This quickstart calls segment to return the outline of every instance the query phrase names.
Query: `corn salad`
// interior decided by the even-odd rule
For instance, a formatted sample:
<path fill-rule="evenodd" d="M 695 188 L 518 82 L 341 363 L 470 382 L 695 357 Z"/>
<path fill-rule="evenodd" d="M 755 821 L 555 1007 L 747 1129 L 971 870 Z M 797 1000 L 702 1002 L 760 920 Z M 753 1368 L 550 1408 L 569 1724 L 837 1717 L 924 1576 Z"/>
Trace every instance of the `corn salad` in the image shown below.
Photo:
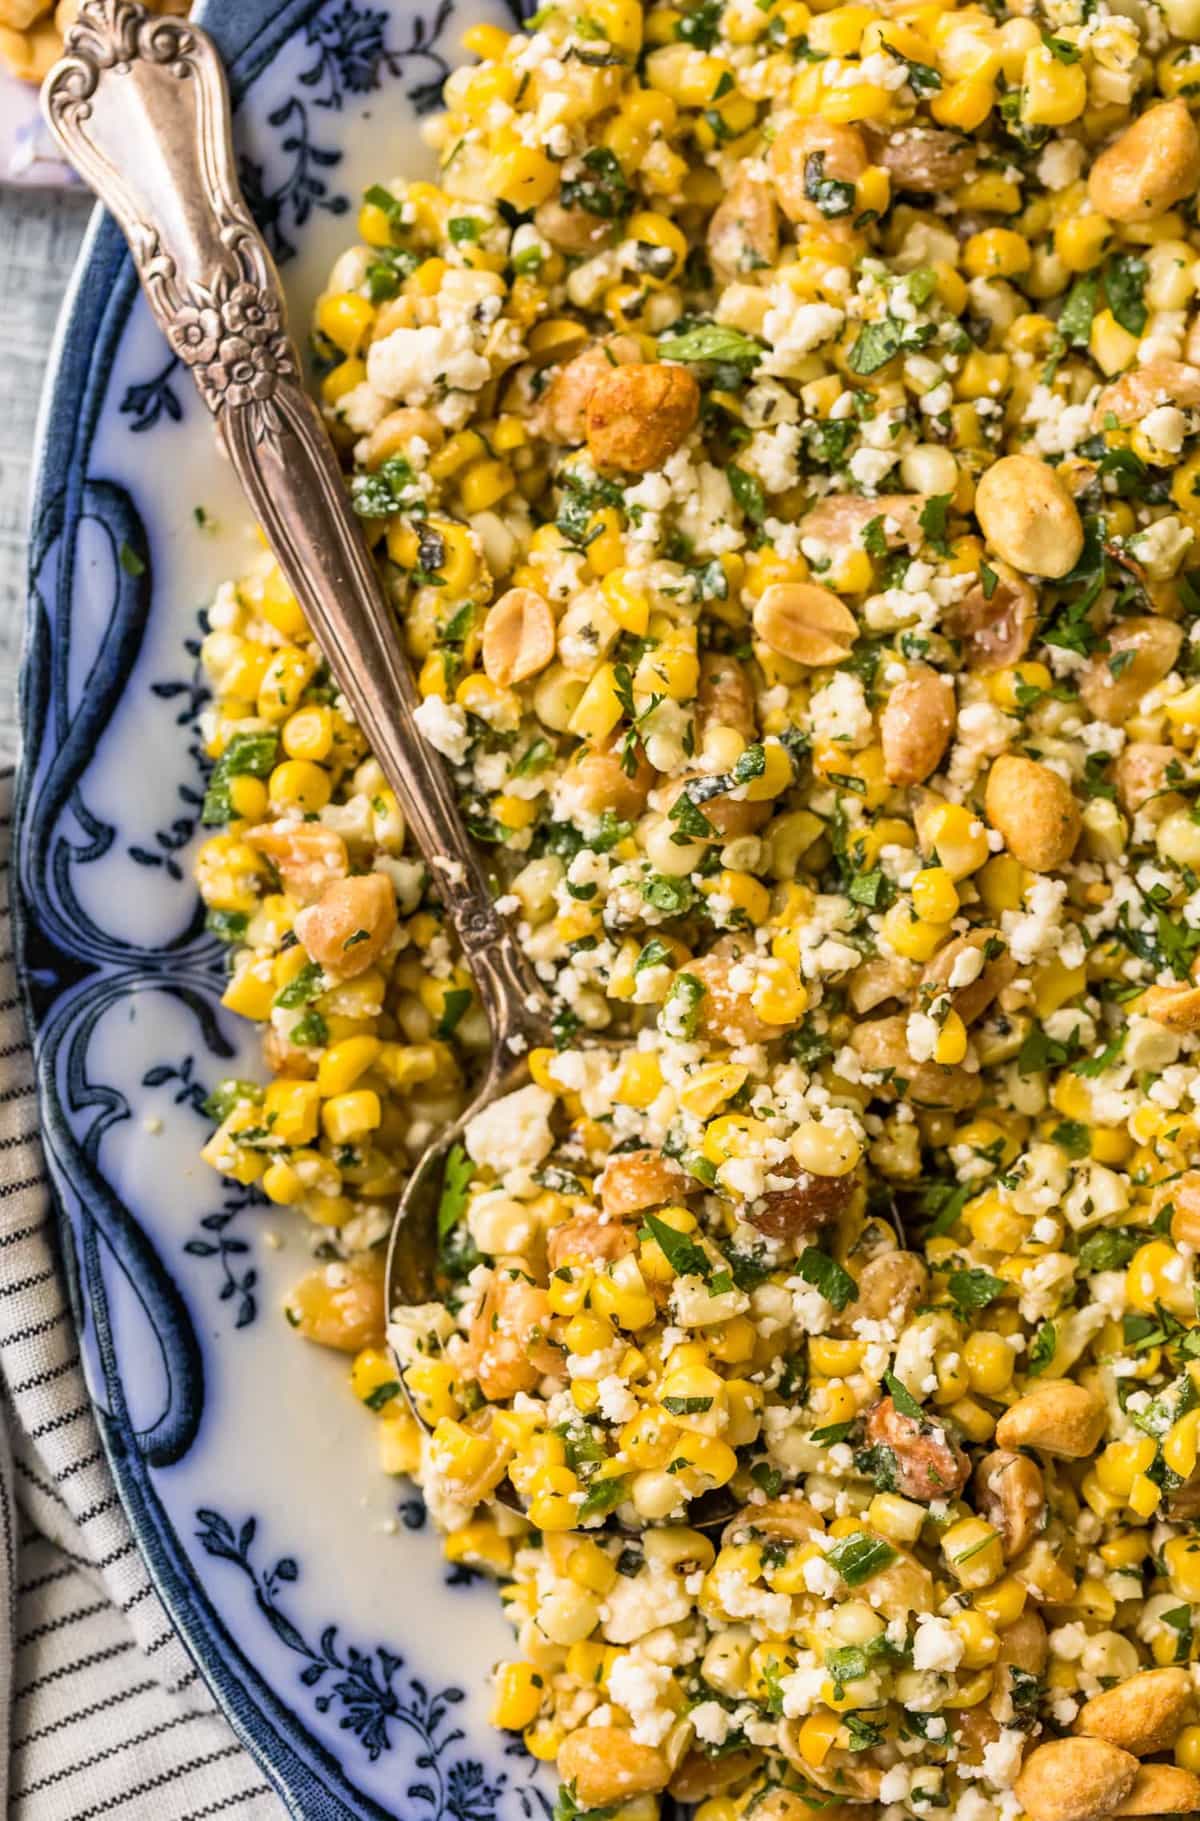
<path fill-rule="evenodd" d="M 546 4 L 521 35 L 475 25 L 430 132 L 440 179 L 375 184 L 314 313 L 321 400 L 420 682 L 420 729 L 452 769 L 464 816 L 555 1007 L 555 1044 L 529 1056 L 530 1084 L 470 1123 L 441 1195 L 443 1297 L 386 1325 L 380 1251 L 407 1168 L 464 1104 L 489 1036 L 429 875 L 407 846 L 403 818 L 271 561 L 219 593 L 205 643 L 211 773 L 197 879 L 231 967 L 224 1005 L 261 1025 L 270 1083 L 223 1082 L 206 1159 L 311 1222 L 316 1261 L 285 1310 L 301 1336 L 352 1355 L 352 1390 L 377 1418 L 384 1470 L 418 1476 L 451 1558 L 494 1574 L 517 1640 L 495 1672 L 494 1720 L 560 1773 L 559 1817 L 654 1821 L 665 1792 L 709 1821 L 889 1818 L 1067 1821 L 1200 1810 L 1200 1325 L 1197 1314 L 1200 1099 L 1200 229 L 1200 4 L 1039 0 L 1010 15 L 942 0 L 699 0 L 689 7 L 590 0 L 584 11 Z M 714 1493 L 736 1514 L 715 1531 L 689 1521 Z"/>

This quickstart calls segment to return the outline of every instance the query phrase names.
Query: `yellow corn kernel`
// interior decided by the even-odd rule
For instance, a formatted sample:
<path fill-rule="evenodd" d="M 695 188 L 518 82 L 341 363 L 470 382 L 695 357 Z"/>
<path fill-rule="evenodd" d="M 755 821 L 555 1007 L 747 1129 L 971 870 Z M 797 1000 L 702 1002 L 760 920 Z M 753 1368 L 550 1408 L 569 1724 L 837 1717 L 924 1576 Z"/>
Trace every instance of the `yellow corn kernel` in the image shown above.
<path fill-rule="evenodd" d="M 949 923 L 958 912 L 960 900 L 951 876 L 942 867 L 931 867 L 921 871 L 913 881 L 911 888 L 914 909 L 923 921 L 935 924 Z"/>
<path fill-rule="evenodd" d="M 648 628 L 650 609 L 649 597 L 631 580 L 632 572 L 617 565 L 605 571 L 602 583 L 602 592 L 609 609 L 621 629 L 638 637 L 644 636 Z"/>
<path fill-rule="evenodd" d="M 487 459 L 472 464 L 465 472 L 459 484 L 463 507 L 469 513 L 478 513 L 490 509 L 511 492 L 515 484 L 515 476 L 508 464 L 497 459 Z"/>
<path fill-rule="evenodd" d="M 1105 309 L 1097 312 L 1092 321 L 1089 339 L 1089 351 L 1106 376 L 1112 376 L 1122 371 L 1135 359 L 1139 340 L 1117 321 L 1111 310 Z"/>
<path fill-rule="evenodd" d="M 961 399 L 971 401 L 983 398 L 999 397 L 1007 388 L 1011 370 L 1011 357 L 1006 353 L 989 353 L 973 349 L 964 360 L 954 382 L 955 395 Z"/>
<path fill-rule="evenodd" d="M 1000 1637 L 983 1612 L 971 1608 L 953 1614 L 950 1623 L 964 1645 L 962 1666 L 967 1669 L 982 1669 L 996 1662 L 1000 1647 Z M 998 1537 L 995 1545 L 998 1552 L 1000 1548 Z"/>
<path fill-rule="evenodd" d="M 967 213 L 979 211 L 1012 215 L 1020 211 L 1022 204 L 1020 185 L 998 172 L 984 172 L 968 182 L 962 183 L 954 193 L 954 202 L 957 209 Z"/>
<path fill-rule="evenodd" d="M 951 925 L 930 923 L 915 917 L 911 907 L 902 900 L 890 906 L 884 914 L 882 925 L 883 935 L 894 951 L 904 958 L 923 962 L 929 960 L 951 935 Z"/>
<path fill-rule="evenodd" d="M 920 830 L 923 849 L 936 852 L 941 864 L 956 882 L 981 868 L 989 858 L 987 831 L 980 820 L 961 804 L 944 803 L 934 807 L 922 821 Z"/>
<path fill-rule="evenodd" d="M 310 705 L 290 715 L 283 728 L 281 738 L 285 753 L 292 759 L 318 762 L 329 757 L 333 742 L 333 723 L 332 710 L 326 705 Z"/>
<path fill-rule="evenodd" d="M 492 1725 L 503 1730 L 522 1731 L 533 1724 L 540 1709 L 544 1692 L 543 1676 L 530 1662 L 502 1662 L 494 1674 L 494 1703 L 489 1717 Z"/>
<path fill-rule="evenodd" d="M 333 1143 L 353 1143 L 378 1127 L 382 1117 L 382 1109 L 378 1094 L 369 1089 L 360 1089 L 338 1094 L 323 1103 L 321 1109 L 321 1125 L 326 1137 Z"/>
<path fill-rule="evenodd" d="M 1164 1464 L 1184 1481 L 1190 1479 L 1196 1467 L 1198 1448 L 1197 1436 L 1200 1425 L 1200 1409 L 1188 1413 L 1173 1424 L 1163 1439 L 1162 1449 Z"/>
<path fill-rule="evenodd" d="M 355 292 L 344 292 L 324 296 L 318 302 L 315 313 L 315 327 L 346 356 L 353 356 L 360 352 L 375 319 L 375 307 L 369 300 Z"/>
<path fill-rule="evenodd" d="M 263 675 L 256 702 L 257 713 L 263 719 L 273 724 L 287 720 L 295 707 L 317 668 L 317 654 L 292 646 L 285 646 L 276 652 Z"/>
<path fill-rule="evenodd" d="M 229 782 L 229 799 L 236 818 L 249 821 L 259 821 L 266 813 L 269 800 L 267 788 L 263 781 L 247 774 L 234 776 Z"/>
<path fill-rule="evenodd" d="M 837 1741 L 841 1723 L 837 1715 L 827 1709 L 822 1708 L 811 1714 L 804 1721 L 797 1736 L 797 1748 L 804 1761 L 815 1768 L 820 1768 Z"/>
<path fill-rule="evenodd" d="M 376 1061 L 383 1047 L 379 1039 L 365 1034 L 347 1038 L 330 1046 L 320 1058 L 317 1071 L 317 1085 L 322 1097 L 326 1098 L 347 1092 Z"/>
<path fill-rule="evenodd" d="M 973 1598 L 973 1604 L 997 1631 L 1003 1631 L 1016 1622 L 1024 1610 L 1028 1597 L 1027 1589 L 1015 1576 L 1010 1574 L 986 1587 L 975 1591 Z"/>
<path fill-rule="evenodd" d="M 617 1098 L 619 1103 L 641 1109 L 651 1106 L 662 1090 L 664 1083 L 662 1072 L 657 1056 L 651 1052 L 635 1051 L 626 1056 L 622 1068 Z"/>
<path fill-rule="evenodd" d="M 222 1005 L 239 1015 L 261 1023 L 271 1017 L 276 989 L 269 961 L 255 963 L 243 968 L 232 978 L 221 999 Z"/>
<path fill-rule="evenodd" d="M 315 1082 L 284 1080 L 270 1082 L 265 1091 L 263 1105 L 264 1122 L 274 1139 L 289 1145 L 306 1145 L 316 1137 L 320 1094 Z"/>
<path fill-rule="evenodd" d="M 1162 1488 L 1146 1474 L 1138 1474 L 1128 1495 L 1128 1502 L 1130 1509 L 1135 1515 L 1144 1519 L 1150 1518 L 1158 1508 L 1162 1498 Z M 1108 1591 L 1101 1586 L 1102 1593 Z M 1105 1616 L 1112 1617 L 1112 1611 Z"/>
<path fill-rule="evenodd" d="M 980 73 L 965 76 L 945 86 L 930 99 L 930 112 L 939 124 L 968 134 L 982 125 L 995 105 L 996 93 L 995 85 L 990 74 Z"/>
<path fill-rule="evenodd" d="M 741 1088 L 747 1077 L 747 1069 L 742 1065 L 727 1063 L 713 1063 L 702 1067 L 679 1092 L 679 1101 L 682 1108 L 696 1117 L 708 1119 Z"/>
<path fill-rule="evenodd" d="M 993 1332 L 981 1330 L 970 1335 L 964 1343 L 963 1354 L 972 1390 L 986 1397 L 996 1397 L 1006 1390 L 1013 1377 L 1014 1354 L 1002 1335 Z"/>
<path fill-rule="evenodd" d="M 366 380 L 366 363 L 356 356 L 344 360 L 323 378 L 321 384 L 322 401 L 333 409 L 343 397 Z"/>
<path fill-rule="evenodd" d="M 593 675 L 570 718 L 568 725 L 571 732 L 581 737 L 596 741 L 604 739 L 618 723 L 623 713 L 621 698 L 617 688 L 615 669 L 611 663 L 604 663 Z"/>
<path fill-rule="evenodd" d="M 1183 1728 L 1176 1736 L 1174 1743 L 1174 1755 L 1176 1763 L 1183 1768 L 1200 1773 L 1200 1724 L 1191 1724 Z"/>
<path fill-rule="evenodd" d="M 1046 45 L 1039 45 L 1026 52 L 1022 73 L 1021 118 L 1025 125 L 1060 126 L 1078 118 L 1087 106 L 1087 75 L 1083 63 L 1063 64 Z"/>
<path fill-rule="evenodd" d="M 355 1396 L 375 1411 L 382 1410 L 401 1390 L 394 1361 L 389 1351 L 383 1347 L 366 1347 L 355 1356 L 351 1369 L 351 1383 Z"/>
<path fill-rule="evenodd" d="M 311 761 L 302 759 L 287 759 L 273 769 L 269 782 L 269 795 L 272 805 L 281 809 L 298 809 L 305 815 L 318 813 L 328 803 L 332 794 L 332 782 L 329 773 Z"/>
<path fill-rule="evenodd" d="M 1055 250 L 1066 269 L 1073 273 L 1081 273 L 1091 270 L 1102 262 L 1111 245 L 1113 237 L 1113 224 L 1102 216 L 1096 214 L 1072 215 L 1057 225 L 1054 238 Z"/>
<path fill-rule="evenodd" d="M 537 207 L 552 195 L 558 184 L 558 166 L 540 148 L 524 146 L 513 137 L 513 142 L 492 157 L 488 170 L 488 186 L 499 199 L 522 211 Z"/>
<path fill-rule="evenodd" d="M 1032 257 L 1028 242 L 1024 236 L 1010 229 L 996 227 L 987 229 L 970 236 L 964 244 L 962 255 L 963 269 L 974 277 L 1010 277 L 1028 271 Z"/>

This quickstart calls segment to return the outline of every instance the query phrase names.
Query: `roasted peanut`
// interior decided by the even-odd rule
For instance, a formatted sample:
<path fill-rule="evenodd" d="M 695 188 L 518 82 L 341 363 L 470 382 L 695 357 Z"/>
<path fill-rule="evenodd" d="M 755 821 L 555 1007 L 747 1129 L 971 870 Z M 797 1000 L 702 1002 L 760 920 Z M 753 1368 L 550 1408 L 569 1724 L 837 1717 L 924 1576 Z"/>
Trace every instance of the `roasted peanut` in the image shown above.
<path fill-rule="evenodd" d="M 505 688 L 538 674 L 552 661 L 555 652 L 556 630 L 554 616 L 546 600 L 532 588 L 511 588 L 490 607 L 484 623 L 481 644 L 484 669 L 490 680 Z"/>
<path fill-rule="evenodd" d="M 1131 1791 L 1138 1771 L 1137 1759 L 1102 1740 L 1075 1738 L 1050 1741 L 1035 1748 L 1027 1757 L 1014 1784 L 1015 1794 L 1031 1821 L 1095 1821 L 1112 1814 Z"/>
<path fill-rule="evenodd" d="M 596 252 L 612 238 L 613 223 L 583 208 L 567 208 L 555 197 L 538 206 L 534 213 L 534 224 L 538 232 L 552 245 L 567 253 L 587 256 Z"/>
<path fill-rule="evenodd" d="M 1093 427 L 1098 430 L 1107 429 L 1113 417 L 1122 425 L 1137 423 L 1159 405 L 1170 404 L 1186 410 L 1200 405 L 1200 368 L 1166 358 L 1159 358 L 1133 368 L 1100 393 L 1093 414 Z"/>
<path fill-rule="evenodd" d="M 1142 997 L 1140 1009 L 1149 1017 L 1169 1030 L 1186 1034 L 1200 1029 L 1200 987 L 1191 987 L 1181 984 L 1177 986 L 1152 986 Z"/>
<path fill-rule="evenodd" d="M 974 513 L 988 542 L 1001 558 L 1018 570 L 1052 579 L 1063 577 L 1073 568 L 1083 549 L 1083 528 L 1075 502 L 1056 470 L 1030 456 L 1019 454 L 1002 457 L 982 473 L 977 488 Z"/>
<path fill-rule="evenodd" d="M 403 407 L 387 414 L 366 438 L 365 467 L 374 470 L 391 457 L 402 452 L 415 440 L 419 440 L 432 452 L 440 448 L 445 441 L 445 431 L 432 412 L 418 407 Z"/>
<path fill-rule="evenodd" d="M 849 1327 L 859 1320 L 887 1323 L 897 1334 L 928 1295 L 929 1269 L 917 1253 L 899 1249 L 884 1253 L 855 1271 L 858 1285 L 858 1298 L 847 1306 L 842 1324 Z"/>
<path fill-rule="evenodd" d="M 969 931 L 945 944 L 927 965 L 921 977 L 921 989 L 933 988 L 950 991 L 954 1008 L 964 1023 L 969 1025 L 979 1018 L 1017 972 L 1016 964 L 1004 950 L 998 930 L 982 927 Z M 976 967 L 973 977 L 956 987 L 951 984 L 956 976 L 960 978 Z M 992 954 L 988 959 L 988 950 L 1000 950 Z"/>
<path fill-rule="evenodd" d="M 599 816 L 607 809 L 618 819 L 634 820 L 645 810 L 655 776 L 640 744 L 634 743 L 631 749 L 620 753 L 610 748 L 580 747 L 565 772 L 565 787 L 570 800 L 582 813 Z M 632 771 L 626 771 L 626 764 L 632 765 Z"/>
<path fill-rule="evenodd" d="M 1070 1381 L 1054 1380 L 1039 1385 L 1019 1399 L 1002 1415 L 996 1427 L 995 1440 L 1005 1450 L 1029 1447 L 1057 1458 L 1083 1460 L 1095 1450 L 1104 1432 L 1106 1417 L 1104 1401 L 1098 1392 Z"/>
<path fill-rule="evenodd" d="M 906 1019 L 902 1014 L 858 1024 L 851 1033 L 850 1043 L 866 1069 L 886 1075 L 886 1079 L 874 1088 L 874 1095 L 882 1100 L 900 1097 L 894 1081 L 898 1079 L 907 1083 L 903 1096 L 917 1105 L 955 1110 L 974 1104 L 980 1096 L 981 1088 L 978 1076 L 961 1068 L 951 1069 L 927 1062 L 915 1063 L 907 1050 Z"/>
<path fill-rule="evenodd" d="M 699 979 L 705 990 L 699 1004 L 698 1030 L 706 1039 L 734 1045 L 767 1041 L 779 1035 L 779 1028 L 768 1024 L 754 1011 L 749 990 L 739 991 L 730 982 L 730 977 L 737 965 L 742 949 L 736 939 L 724 938 L 708 954 L 688 963 L 687 972 Z"/>
<path fill-rule="evenodd" d="M 599 383 L 611 374 L 613 366 L 641 361 L 641 347 L 632 336 L 614 336 L 585 350 L 556 369 L 540 398 L 534 418 L 535 429 L 550 441 L 566 445 L 577 445 L 585 441 L 587 433 L 586 410 L 589 399 Z"/>
<path fill-rule="evenodd" d="M 947 191 L 960 182 L 975 156 L 971 142 L 955 134 L 935 127 L 915 126 L 884 134 L 867 130 L 867 143 L 872 161 L 888 171 L 895 189 L 930 194 Z"/>
<path fill-rule="evenodd" d="M 747 1778 L 760 1762 L 753 1751 L 734 1751 L 715 1759 L 702 1750 L 692 1749 L 672 1774 L 668 1787 L 670 1795 L 677 1801 L 691 1806 L 718 1795 L 724 1790 Z M 763 1804 L 755 1811 L 761 1814 Z"/>
<path fill-rule="evenodd" d="M 1105 637 L 1104 647 L 1090 657 L 1079 678 L 1079 695 L 1092 715 L 1112 725 L 1121 725 L 1134 714 L 1143 695 L 1172 671 L 1182 643 L 1182 628 L 1165 619 L 1147 616 L 1120 621 L 1112 626 Z"/>
<path fill-rule="evenodd" d="M 1164 1199 L 1169 1200 L 1172 1206 L 1170 1229 L 1172 1239 L 1178 1244 L 1184 1243 L 1200 1251 L 1200 1171 L 1190 1170 L 1170 1180 Z"/>
<path fill-rule="evenodd" d="M 547 1339 L 551 1315 L 547 1292 L 531 1282 L 520 1262 L 498 1263 L 470 1329 L 469 1350 L 472 1367 L 484 1396 L 490 1400 L 506 1399 L 534 1389 L 541 1377 L 559 1370 L 562 1355 Z"/>
<path fill-rule="evenodd" d="M 823 1531 L 823 1522 L 816 1509 L 803 1498 L 765 1500 L 761 1505 L 745 1507 L 732 1518 L 723 1530 L 721 1539 L 724 1546 L 758 1538 L 771 1538 L 802 1542 Z"/>
<path fill-rule="evenodd" d="M 1113 1814 L 1120 1817 L 1164 1816 L 1174 1814 L 1194 1815 L 1200 1812 L 1200 1777 L 1191 1771 L 1172 1764 L 1151 1763 L 1140 1766 L 1132 1788 Z"/>
<path fill-rule="evenodd" d="M 816 1232 L 836 1219 L 850 1203 L 856 1187 L 854 1175 L 820 1176 L 802 1169 L 790 1158 L 770 1170 L 770 1175 L 793 1177 L 792 1185 L 785 1189 L 772 1189 L 746 1207 L 743 1217 L 758 1230 L 772 1237 L 795 1242 Z"/>
<path fill-rule="evenodd" d="M 585 412 L 588 449 L 598 466 L 637 474 L 659 468 L 683 442 L 698 418 L 700 389 L 692 373 L 681 365 L 642 362 L 612 369 L 602 376 L 588 398 Z"/>
<path fill-rule="evenodd" d="M 912 675 L 896 685 L 889 696 L 880 721 L 885 774 L 890 782 L 900 785 L 922 784 L 940 765 L 955 726 L 956 713 L 953 681 L 924 666 L 918 666 Z"/>
<path fill-rule="evenodd" d="M 1026 1456 L 1006 1450 L 995 1450 L 980 1461 L 975 1474 L 977 1508 L 1002 1536 L 1006 1559 L 1018 1554 L 1029 1544 L 1040 1529 L 1045 1510 L 1045 1490 L 1041 1469 Z"/>
<path fill-rule="evenodd" d="M 563 1779 L 571 1784 L 581 1807 L 592 1808 L 624 1803 L 636 1795 L 664 1789 L 670 1775 L 668 1761 L 658 1749 L 635 1741 L 627 1730 L 615 1726 L 584 1727 L 566 1736 L 558 1753 L 558 1769 Z"/>
<path fill-rule="evenodd" d="M 985 808 L 989 822 L 1001 833 L 1010 852 L 1024 865 L 1036 872 L 1048 872 L 1064 865 L 1075 847 L 1082 825 L 1081 810 L 1068 784 L 1047 766 L 1019 755 L 1003 754 L 992 764 L 986 785 Z"/>
<path fill-rule="evenodd" d="M 1041 1676 L 1049 1656 L 1049 1640 L 1045 1622 L 1036 1610 L 1026 1609 L 1012 1624 L 1005 1627 L 1001 1634 L 997 1662 L 999 1666 L 1010 1666 L 1031 1675 Z"/>
<path fill-rule="evenodd" d="M 293 923 L 298 937 L 311 959 L 319 964 L 330 981 L 345 981 L 362 973 L 374 963 L 392 936 L 396 922 L 395 888 L 383 873 L 373 873 L 339 880 L 328 886 L 318 902 L 298 912 Z"/>
<path fill-rule="evenodd" d="M 592 1212 L 582 1212 L 555 1226 L 547 1236 L 547 1261 L 552 1272 L 565 1265 L 613 1262 L 635 1249 L 637 1243 L 633 1225 Z"/>
<path fill-rule="evenodd" d="M 916 964 L 899 957 L 877 957 L 870 958 L 854 971 L 849 982 L 848 993 L 852 1010 L 860 1015 L 872 1010 L 891 999 L 905 999 L 916 982 Z"/>
<path fill-rule="evenodd" d="M 333 882 L 345 876 L 349 866 L 346 844 L 340 835 L 318 823 L 280 822 L 248 828 L 244 838 L 271 860 L 286 891 L 301 907 L 316 904 Z"/>
<path fill-rule="evenodd" d="M 597 1181 L 597 1192 L 605 1215 L 615 1220 L 626 1215 L 680 1200 L 696 1186 L 682 1169 L 658 1152 L 647 1149 L 620 1153 L 609 1158 Z"/>
<path fill-rule="evenodd" d="M 991 566 L 997 578 L 995 585 L 978 583 L 949 611 L 946 628 L 961 645 L 964 662 L 971 671 L 989 672 L 1011 666 L 1023 657 L 1031 641 L 1037 617 L 1037 598 L 1031 585 L 1006 563 L 997 562 Z"/>
<path fill-rule="evenodd" d="M 1181 97 L 1153 106 L 1127 127 L 1093 164 L 1088 180 L 1088 194 L 1094 209 L 1108 219 L 1121 222 L 1146 222 L 1192 194 L 1200 184 L 1200 139 L 1186 101 Z"/>
<path fill-rule="evenodd" d="M 813 117 L 791 120 L 779 131 L 769 150 L 768 165 L 782 209 L 791 221 L 828 227 L 813 194 L 814 182 L 833 180 L 854 185 L 868 167 L 869 159 L 862 134 L 854 127 Z"/>
<path fill-rule="evenodd" d="M 832 591 L 811 583 L 775 583 L 767 587 L 753 608 L 753 630 L 776 654 L 812 668 L 843 663 L 859 634 L 854 615 Z"/>
<path fill-rule="evenodd" d="M 928 503 L 928 496 L 921 494 L 879 495 L 870 499 L 848 494 L 831 494 L 811 507 L 800 522 L 804 538 L 815 538 L 836 548 L 856 540 L 868 524 L 879 520 L 882 535 L 889 549 L 904 543 L 914 549 L 922 542 L 921 515 Z"/>
<path fill-rule="evenodd" d="M 336 1262 L 309 1272 L 290 1292 L 285 1303 L 286 1318 L 301 1336 L 315 1343 L 339 1351 L 353 1353 L 382 1340 L 386 1328 L 382 1260 L 372 1255 Z"/>
<path fill-rule="evenodd" d="M 716 726 L 732 728 L 749 741 L 757 730 L 753 687 L 741 662 L 729 654 L 707 651 L 702 654 L 695 708 L 698 738 L 701 745 L 708 728 Z"/>
<path fill-rule="evenodd" d="M 1195 1692 L 1190 1673 L 1183 1667 L 1162 1667 L 1141 1672 L 1085 1702 L 1075 1722 L 1079 1732 L 1105 1741 L 1139 1757 L 1167 1750 L 1195 1706 Z"/>
<path fill-rule="evenodd" d="M 707 237 L 707 248 L 715 277 L 722 285 L 750 277 L 757 271 L 773 267 L 778 259 L 779 239 L 776 203 L 768 186 L 740 168 L 725 196 L 710 218 Z"/>
<path fill-rule="evenodd" d="M 1118 802 L 1129 816 L 1145 810 L 1157 821 L 1174 809 L 1184 805 L 1185 799 L 1170 787 L 1170 769 L 1179 765 L 1179 756 L 1174 747 L 1151 742 L 1135 741 L 1127 744 L 1116 759 L 1113 773 Z"/>
<path fill-rule="evenodd" d="M 970 1470 L 968 1458 L 936 1421 L 923 1422 L 900 1412 L 889 1395 L 873 1406 L 866 1419 L 867 1443 L 888 1448 L 894 1458 L 897 1490 L 907 1497 L 923 1503 L 955 1497 L 966 1482 Z"/>

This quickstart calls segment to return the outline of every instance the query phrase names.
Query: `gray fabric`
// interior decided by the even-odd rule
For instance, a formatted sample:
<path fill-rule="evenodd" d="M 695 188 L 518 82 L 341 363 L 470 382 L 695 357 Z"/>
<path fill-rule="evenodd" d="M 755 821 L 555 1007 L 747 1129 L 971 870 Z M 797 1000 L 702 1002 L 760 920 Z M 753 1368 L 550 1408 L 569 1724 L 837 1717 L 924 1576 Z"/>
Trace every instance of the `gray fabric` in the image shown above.
<path fill-rule="evenodd" d="M 218 1712 L 150 1583 L 114 1490 L 88 1400 L 56 1253 L 56 1233 L 40 1148 L 31 1049 L 24 1029 L 14 969 L 9 914 L 10 773 L 0 774 L 0 1395 L 0 1729 L 0 1810 L 16 1821 L 155 1821 L 166 1815 L 173 1821 L 280 1821 L 284 1808 Z M 15 695 L 25 588 L 25 519 L 38 396 L 59 304 L 89 211 L 80 199 L 0 189 L 0 761 L 16 750 Z"/>

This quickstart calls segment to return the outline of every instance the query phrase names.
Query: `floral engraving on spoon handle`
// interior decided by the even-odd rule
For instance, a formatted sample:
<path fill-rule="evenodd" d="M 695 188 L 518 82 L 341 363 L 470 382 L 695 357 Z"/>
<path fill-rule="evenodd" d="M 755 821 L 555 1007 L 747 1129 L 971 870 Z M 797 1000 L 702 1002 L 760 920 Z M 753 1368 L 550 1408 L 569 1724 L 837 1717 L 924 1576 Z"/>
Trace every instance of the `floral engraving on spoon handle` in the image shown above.
<path fill-rule="evenodd" d="M 219 58 L 207 34 L 182 21 L 153 19 L 130 0 L 85 0 L 63 57 L 47 77 L 42 98 L 49 124 L 74 164 L 116 217 L 130 245 L 148 301 L 176 353 L 190 368 L 246 493 L 344 693 L 404 808 L 454 924 L 499 1045 L 515 1053 L 543 1038 L 547 1016 L 542 990 L 512 930 L 494 909 L 482 860 L 463 829 L 449 774 L 416 728 L 417 693 L 379 578 L 348 501 L 341 471 L 318 413 L 302 386 L 298 355 L 286 332 L 285 306 L 274 263 L 238 189 L 227 92 Z"/>

